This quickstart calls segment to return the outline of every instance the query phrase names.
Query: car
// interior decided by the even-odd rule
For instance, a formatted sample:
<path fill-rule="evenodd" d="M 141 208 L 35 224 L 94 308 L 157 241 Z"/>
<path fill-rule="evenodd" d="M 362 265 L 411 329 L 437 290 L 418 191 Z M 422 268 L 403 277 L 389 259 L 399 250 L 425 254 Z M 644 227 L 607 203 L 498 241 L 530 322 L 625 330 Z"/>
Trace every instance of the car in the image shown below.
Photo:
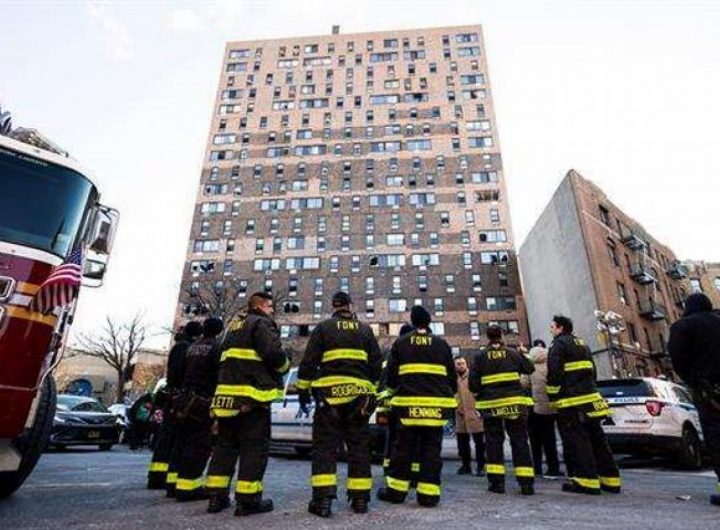
<path fill-rule="evenodd" d="M 96 399 L 92 398 L 65 394 L 59 394 L 57 398 L 57 406 L 49 442 L 50 446 L 60 448 L 77 445 L 96 445 L 102 450 L 110 450 L 112 446 L 118 443 L 122 427 L 121 421 L 116 414 L 110 411 Z"/>
<path fill-rule="evenodd" d="M 292 368 L 284 378 L 284 392 L 283 399 L 271 405 L 271 421 L 272 425 L 271 446 L 274 450 L 292 451 L 299 455 L 304 456 L 309 455 L 312 442 L 312 428 L 314 403 L 310 405 L 309 413 L 303 413 L 299 406 L 297 384 L 297 368 Z M 376 459 L 384 453 L 385 437 L 385 427 L 376 421 L 376 413 L 370 417 L 370 425 L 371 453 Z"/>
<path fill-rule="evenodd" d="M 598 386 L 601 394 L 607 401 L 613 413 L 603 421 L 603 427 L 613 452 L 638 456 L 657 456 L 670 457 L 686 469 L 697 469 L 702 466 L 703 450 L 703 438 L 698 413 L 692 401 L 690 392 L 683 386 L 664 379 L 647 377 L 600 380 Z"/>
<path fill-rule="evenodd" d="M 115 414 L 118 418 L 118 422 L 121 428 L 121 431 L 119 443 L 123 443 L 125 437 L 129 426 L 129 420 L 127 414 L 129 407 L 126 403 L 116 403 L 109 406 L 108 409 L 111 413 Z"/>

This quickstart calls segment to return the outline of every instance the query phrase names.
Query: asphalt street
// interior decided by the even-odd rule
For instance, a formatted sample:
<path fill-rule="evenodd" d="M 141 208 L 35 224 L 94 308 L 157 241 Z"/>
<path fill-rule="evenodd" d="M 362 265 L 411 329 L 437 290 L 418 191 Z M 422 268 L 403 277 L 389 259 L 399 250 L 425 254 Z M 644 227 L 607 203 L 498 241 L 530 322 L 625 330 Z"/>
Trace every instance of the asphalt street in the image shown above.
<path fill-rule="evenodd" d="M 10 498 L 0 502 L 0 529 L 146 529 L 283 528 L 291 529 L 318 528 L 418 528 L 587 529 L 603 528 L 632 529 L 720 529 L 720 508 L 712 507 L 707 500 L 716 482 L 710 471 L 684 472 L 654 467 L 635 467 L 623 470 L 625 485 L 623 494 L 591 497 L 562 493 L 558 482 L 539 480 L 535 497 L 522 497 L 512 492 L 502 496 L 486 493 L 486 479 L 455 474 L 457 462 L 445 462 L 442 505 L 435 509 L 420 508 L 411 497 L 403 506 L 389 505 L 373 500 L 370 514 L 352 515 L 343 497 L 335 505 L 335 515 L 327 521 L 307 514 L 309 460 L 272 457 L 265 482 L 265 494 L 275 500 L 276 510 L 270 514 L 241 518 L 234 517 L 231 509 L 216 515 L 206 514 L 206 502 L 181 504 L 165 498 L 163 492 L 144 490 L 149 451 L 132 452 L 118 445 L 110 453 L 89 448 L 46 454 L 22 489 Z M 381 483 L 381 468 L 373 466 L 377 485 Z M 690 500 L 680 500 L 680 496 L 690 496 Z M 341 477 L 346 467 L 341 465 Z"/>

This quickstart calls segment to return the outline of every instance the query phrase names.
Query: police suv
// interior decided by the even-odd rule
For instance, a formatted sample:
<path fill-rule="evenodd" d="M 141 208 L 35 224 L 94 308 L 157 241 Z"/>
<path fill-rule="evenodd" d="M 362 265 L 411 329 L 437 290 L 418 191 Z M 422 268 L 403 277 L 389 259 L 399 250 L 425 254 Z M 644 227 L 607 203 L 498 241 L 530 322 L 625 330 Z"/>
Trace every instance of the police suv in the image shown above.
<path fill-rule="evenodd" d="M 692 401 L 691 395 L 685 387 L 665 380 L 654 378 L 631 378 L 598 381 L 598 386 L 601 393 L 613 411 L 612 415 L 604 420 L 603 425 L 613 452 L 641 456 L 668 456 L 687 469 L 698 469 L 702 464 L 702 432 L 697 411 Z"/>
<path fill-rule="evenodd" d="M 297 386 L 297 368 L 292 368 L 285 377 L 285 385 L 283 399 L 271 405 L 271 419 L 272 425 L 271 444 L 272 450 L 285 452 L 292 451 L 299 455 L 309 455 L 312 441 L 313 403 L 307 415 L 301 411 L 299 406 Z M 371 452 L 375 459 L 382 458 L 384 451 L 387 417 L 383 414 L 375 414 L 371 415 L 370 422 Z M 443 446 L 443 456 L 450 456 L 457 454 L 452 426 L 452 422 L 449 421 Z"/>

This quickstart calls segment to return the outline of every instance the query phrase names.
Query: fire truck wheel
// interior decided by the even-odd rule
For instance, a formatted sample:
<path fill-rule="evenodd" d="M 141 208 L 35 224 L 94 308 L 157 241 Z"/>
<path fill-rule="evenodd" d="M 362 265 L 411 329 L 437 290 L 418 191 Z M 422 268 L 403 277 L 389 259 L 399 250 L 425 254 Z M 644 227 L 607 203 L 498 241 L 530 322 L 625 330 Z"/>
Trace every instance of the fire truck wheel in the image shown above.
<path fill-rule="evenodd" d="M 53 424 L 56 405 L 56 386 L 53 376 L 49 375 L 44 382 L 35 420 L 31 428 L 14 442 L 21 455 L 21 461 L 18 470 L 7 472 L 0 472 L 0 498 L 6 498 L 19 488 L 32 471 L 46 447 Z"/>

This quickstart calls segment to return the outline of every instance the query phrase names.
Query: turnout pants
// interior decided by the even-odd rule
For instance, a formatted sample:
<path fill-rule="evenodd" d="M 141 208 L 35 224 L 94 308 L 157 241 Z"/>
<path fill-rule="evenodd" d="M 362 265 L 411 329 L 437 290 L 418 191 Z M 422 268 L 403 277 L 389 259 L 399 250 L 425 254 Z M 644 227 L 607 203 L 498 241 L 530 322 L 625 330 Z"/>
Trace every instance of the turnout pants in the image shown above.
<path fill-rule="evenodd" d="M 212 421 L 208 415 L 208 419 L 193 419 L 187 418 L 178 423 L 178 436 L 182 441 L 177 462 L 177 478 L 176 491 L 179 498 L 190 496 L 200 491 L 203 487 L 203 475 L 211 449 L 211 435 Z"/>
<path fill-rule="evenodd" d="M 441 478 L 442 464 L 441 453 L 444 431 L 444 427 L 410 426 L 404 426 L 400 425 L 391 458 L 389 472 L 386 481 L 387 487 L 400 499 L 404 499 L 409 490 L 413 455 L 419 456 L 420 466 L 417 482 L 417 495 L 418 501 L 433 504 L 439 502 L 441 490 Z M 415 447 L 419 448 L 419 454 L 415 452 Z"/>
<path fill-rule="evenodd" d="M 527 412 L 514 417 L 488 417 L 484 418 L 486 442 L 486 473 L 491 484 L 504 485 L 505 481 L 504 447 L 505 433 L 509 436 L 512 453 L 513 466 L 517 481 L 521 485 L 533 485 L 534 477 L 533 464 L 528 440 L 527 423 Z"/>
<path fill-rule="evenodd" d="M 601 486 L 620 489 L 621 485 L 621 480 L 619 472 L 601 425 L 602 419 L 588 417 L 584 412 L 573 407 L 558 410 L 558 422 L 567 461 L 568 476 L 570 480 L 583 488 L 590 490 L 599 490 Z"/>
<path fill-rule="evenodd" d="M 237 461 L 237 479 L 234 497 L 239 504 L 252 504 L 261 501 L 263 488 L 262 481 L 267 467 L 271 428 L 270 407 L 256 407 L 232 417 L 218 419 L 219 431 L 208 470 L 206 488 L 209 494 L 215 496 L 228 496 L 231 481 Z"/>
<path fill-rule="evenodd" d="M 167 475 L 169 471 L 170 458 L 174 443 L 176 432 L 176 428 L 169 416 L 169 412 L 163 413 L 163 421 L 160 428 L 156 444 L 148 470 L 148 487 L 159 487 L 161 488 L 166 486 Z"/>
<path fill-rule="evenodd" d="M 338 452 L 344 442 L 347 448 L 348 469 L 347 494 L 349 498 L 356 497 L 369 499 L 372 486 L 370 459 L 368 417 L 361 415 L 358 398 L 351 403 L 339 405 L 332 405 L 319 401 L 314 414 L 312 437 L 312 472 L 311 483 L 313 491 L 313 498 L 322 498 L 326 497 L 337 498 L 337 484 L 336 463 Z"/>
<path fill-rule="evenodd" d="M 705 398 L 695 395 L 695 402 L 699 415 L 705 441 L 710 452 L 713 467 L 718 479 L 717 488 L 717 493 L 720 494 L 720 409 L 717 408 Z"/>
<path fill-rule="evenodd" d="M 400 426 L 400 421 L 396 412 L 392 410 L 388 414 L 388 424 L 386 432 L 384 451 L 383 468 L 384 475 L 389 474 L 390 459 L 397 437 L 397 433 Z M 420 469 L 419 454 L 419 443 L 414 448 L 411 456 L 412 460 L 411 469 L 411 481 L 417 482 L 418 474 Z"/>
<path fill-rule="evenodd" d="M 547 475 L 559 475 L 560 469 L 555 432 L 556 418 L 556 414 L 537 414 L 531 411 L 528 424 L 530 441 L 534 466 L 535 475 L 543 475 L 543 453 L 544 453 L 547 465 Z"/>
<path fill-rule="evenodd" d="M 457 443 L 459 456 L 463 467 L 470 468 L 472 463 L 471 448 L 470 438 L 472 438 L 475 448 L 476 461 L 478 470 L 482 470 L 485 466 L 485 437 L 483 432 L 478 432 L 476 433 L 456 433 Z"/>

